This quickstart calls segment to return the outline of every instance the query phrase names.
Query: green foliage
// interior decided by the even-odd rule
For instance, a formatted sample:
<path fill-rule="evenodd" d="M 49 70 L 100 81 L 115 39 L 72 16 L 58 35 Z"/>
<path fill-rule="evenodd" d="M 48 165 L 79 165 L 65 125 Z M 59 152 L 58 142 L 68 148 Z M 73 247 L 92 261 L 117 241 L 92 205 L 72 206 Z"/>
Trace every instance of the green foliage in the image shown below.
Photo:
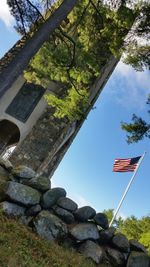
<path fill-rule="evenodd" d="M 143 45 L 137 46 L 139 45 L 134 45 L 130 44 L 127 48 L 126 51 L 127 55 L 124 60 L 125 63 L 130 65 L 137 71 L 143 71 L 145 69 L 149 69 L 150 71 L 150 45 Z"/>
<path fill-rule="evenodd" d="M 124 222 L 122 226 L 123 227 L 120 227 L 121 232 L 126 235 L 128 239 L 132 239 L 139 240 L 140 236 L 142 232 L 142 228 L 140 226 L 139 220 L 134 216 L 130 216 L 132 217 L 127 218 Z"/>
<path fill-rule="evenodd" d="M 113 217 L 114 211 L 114 209 L 109 209 L 107 210 L 103 210 L 103 213 L 106 214 L 107 217 L 109 222 L 110 223 Z"/>
<path fill-rule="evenodd" d="M 126 131 L 128 133 L 127 136 L 127 141 L 129 144 L 132 143 L 137 142 L 141 140 L 145 137 L 150 138 L 150 124 L 146 122 L 141 118 L 136 116 L 137 115 L 133 114 L 132 121 L 132 123 L 122 123 L 121 125 L 122 129 Z M 150 104 L 150 95 L 148 98 L 147 104 Z M 150 111 L 147 112 L 150 113 Z"/>
<path fill-rule="evenodd" d="M 124 220 L 120 215 L 120 217 L 115 219 L 112 226 L 114 226 L 118 232 L 120 232 L 124 234 L 129 239 L 134 239 L 140 242 L 144 245 L 150 255 L 150 216 L 146 216 L 139 219 L 138 219 L 134 216 L 128 217 Z M 107 215 L 108 219 L 109 223 L 110 222 L 114 214 L 114 210 L 112 209 L 102 211 Z"/>
<path fill-rule="evenodd" d="M 112 226 L 118 229 L 120 229 L 123 224 L 123 220 L 121 216 L 117 217 L 119 218 L 115 218 L 115 220 L 113 222 Z M 107 216 L 109 223 L 110 223 L 113 217 L 114 213 L 114 209 L 107 209 L 109 210 L 104 210 L 103 213 L 105 213 Z"/>
<path fill-rule="evenodd" d="M 149 43 L 150 35 L 150 3 L 147 1 L 139 1 L 139 2 L 135 7 L 135 11 L 136 17 L 135 24 L 131 31 L 130 32 L 130 37 L 126 39 L 126 44 L 124 47 L 125 57 L 124 62 L 127 64 L 131 65 L 135 70 L 139 71 L 143 71 L 145 68 L 150 70 L 150 47 Z"/>
<path fill-rule="evenodd" d="M 137 29 L 136 28 L 137 34 L 138 36 L 143 38 L 149 40 L 150 34 L 150 5 L 149 1 L 145 0 L 141 1 L 139 1 L 139 2 L 136 6 L 137 13 L 139 14 L 139 21 Z"/>
<path fill-rule="evenodd" d="M 12 15 L 15 19 L 15 25 L 14 27 L 17 31 L 19 33 L 22 35 L 26 35 L 29 32 L 37 30 L 40 25 L 45 22 L 45 19 L 52 14 L 61 3 L 63 1 L 59 0 L 55 1 L 55 5 L 53 0 L 7 0 L 7 3 L 9 7 L 10 11 Z"/>
<path fill-rule="evenodd" d="M 55 116 L 61 117 L 68 116 L 69 119 L 75 118 L 82 114 L 79 109 L 78 103 L 81 103 L 81 99 L 80 94 L 78 95 L 79 99 L 77 102 L 77 93 L 73 93 L 73 88 L 83 92 L 89 91 L 90 87 L 98 76 L 100 75 L 102 67 L 107 63 L 112 54 L 112 53 L 120 57 L 120 49 L 123 44 L 125 36 L 131 27 L 134 19 L 133 12 L 127 8 L 123 7 L 117 12 L 112 11 L 98 1 L 95 0 L 91 1 L 83 0 L 85 1 L 78 1 L 78 3 L 69 15 L 66 21 L 58 28 L 50 39 L 43 46 L 31 62 L 29 68 L 25 73 L 25 77 L 29 82 L 33 82 L 41 85 L 47 87 L 50 80 L 51 80 L 61 83 L 72 90 L 68 97 L 64 98 L 64 105 L 59 98 L 50 96 L 48 99 L 52 99 L 47 102 L 56 107 Z M 85 108 L 85 103 L 87 103 L 87 96 L 84 92 L 86 99 L 82 98 L 83 102 L 82 106 Z M 67 104 L 68 100 L 75 97 L 75 100 L 71 100 L 69 106 Z M 69 115 L 71 108 L 72 110 L 72 116 Z M 76 111 L 74 104 L 77 103 Z"/>
<path fill-rule="evenodd" d="M 128 239 L 134 239 L 140 242 L 146 247 L 149 254 L 150 254 L 150 217 L 148 216 L 140 218 L 142 219 L 138 219 L 134 216 L 131 216 L 124 221 L 122 226 L 121 226 L 119 230 L 124 234 L 126 235 Z"/>
<path fill-rule="evenodd" d="M 150 70 L 150 47 L 149 42 L 146 41 L 149 40 L 150 36 L 150 3 L 147 1 L 139 1 L 139 2 L 136 7 L 135 10 L 137 14 L 136 24 L 137 26 L 131 31 L 129 40 L 124 48 L 124 49 L 126 56 L 124 62 L 132 66 L 136 71 L 143 71 L 146 69 Z M 139 117 L 134 114 L 133 114 L 131 123 L 125 123 L 123 122 L 121 126 L 123 130 L 127 131 L 127 141 L 129 144 L 132 143 L 137 142 L 145 137 L 146 137 L 150 138 L 150 124 L 148 123 L 140 117 Z M 150 104 L 150 96 L 148 98 L 148 102 L 146 103 Z M 142 37 L 142 40 L 138 39 Z"/>
<path fill-rule="evenodd" d="M 87 109 L 88 103 L 88 97 L 89 95 L 87 91 L 85 90 L 79 90 L 77 93 L 74 88 L 70 88 L 72 89 L 68 90 L 68 93 L 66 97 L 62 99 L 55 96 L 56 95 L 49 94 L 45 97 L 47 101 L 50 106 L 55 107 L 55 111 L 54 115 L 55 117 L 60 119 L 65 117 L 70 120 L 68 121 L 80 120 L 83 115 L 84 115 L 84 111 Z"/>
<path fill-rule="evenodd" d="M 150 231 L 147 232 L 142 234 L 141 235 L 141 236 L 139 240 L 139 242 L 140 242 L 144 245 L 147 250 L 149 255 L 150 255 Z"/>

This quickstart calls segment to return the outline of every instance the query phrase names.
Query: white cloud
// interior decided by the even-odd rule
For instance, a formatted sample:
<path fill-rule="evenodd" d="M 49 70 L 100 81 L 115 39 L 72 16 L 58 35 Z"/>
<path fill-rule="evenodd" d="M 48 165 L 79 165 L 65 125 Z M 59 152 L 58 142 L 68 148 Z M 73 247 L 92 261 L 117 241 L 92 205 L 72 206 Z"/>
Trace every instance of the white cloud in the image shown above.
<path fill-rule="evenodd" d="M 110 81 L 113 83 L 109 86 L 111 86 L 111 90 L 110 93 L 113 94 L 113 100 L 114 98 L 119 104 L 128 109 L 138 107 L 139 111 L 145 109 L 146 105 L 145 104 L 147 97 L 150 92 L 150 72 L 148 71 L 138 72 L 134 70 L 131 66 L 125 64 L 121 61 L 120 61 L 116 68 L 113 77 L 114 78 Z"/>
<path fill-rule="evenodd" d="M 78 207 L 89 206 L 90 204 L 89 203 L 83 196 L 79 195 L 72 195 L 70 198 L 75 201 L 78 205 Z"/>
<path fill-rule="evenodd" d="M 117 66 L 115 72 L 116 70 L 117 74 L 119 74 L 125 77 L 127 77 L 132 70 L 132 68 L 128 65 L 125 64 L 121 61 L 120 61 Z"/>
<path fill-rule="evenodd" d="M 2 20 L 5 24 L 7 27 L 11 27 L 13 23 L 14 20 L 11 14 L 10 13 L 7 3 L 7 0 L 0 0 L 1 1 L 0 6 L 0 20 Z"/>

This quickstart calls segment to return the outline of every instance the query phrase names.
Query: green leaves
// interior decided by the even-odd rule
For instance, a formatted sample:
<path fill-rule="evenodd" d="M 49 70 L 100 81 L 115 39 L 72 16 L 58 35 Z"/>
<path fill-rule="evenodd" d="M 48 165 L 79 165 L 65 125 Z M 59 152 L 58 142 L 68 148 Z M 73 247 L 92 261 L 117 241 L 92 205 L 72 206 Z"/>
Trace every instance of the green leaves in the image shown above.
<path fill-rule="evenodd" d="M 127 54 L 124 60 L 125 63 L 130 65 L 137 71 L 144 71 L 145 68 L 150 70 L 150 46 L 149 44 L 145 45 L 136 45 L 132 44 L 127 46 L 126 51 Z"/>
<path fill-rule="evenodd" d="M 148 216 L 143 217 L 140 219 L 138 219 L 134 216 L 130 216 L 132 217 L 129 217 L 124 221 L 122 226 L 120 227 L 119 231 L 120 231 L 127 236 L 128 239 L 133 239 L 137 240 L 143 244 L 147 249 L 147 250 L 150 255 L 150 217 Z"/>
<path fill-rule="evenodd" d="M 72 88 L 68 90 L 68 92 L 67 96 L 62 99 L 55 96 L 56 95 L 49 94 L 45 97 L 49 105 L 56 108 L 55 109 L 54 116 L 60 119 L 66 117 L 70 121 L 72 122 L 76 120 L 80 120 L 88 106 L 88 99 L 89 95 L 87 91 L 84 89 L 81 90 L 81 88 L 78 92 L 73 88 Z"/>
<path fill-rule="evenodd" d="M 147 250 L 149 255 L 150 255 L 150 231 L 148 231 L 146 232 L 141 234 L 141 236 L 139 240 L 139 242 L 140 242 L 144 245 Z"/>
<path fill-rule="evenodd" d="M 126 131 L 128 133 L 127 137 L 127 141 L 129 144 L 132 143 L 137 142 L 145 137 L 146 137 L 150 138 L 150 124 L 147 124 L 142 118 L 138 117 L 134 114 L 133 113 L 132 121 L 133 122 L 128 124 L 126 123 L 122 123 L 121 125 L 122 129 Z"/>
<path fill-rule="evenodd" d="M 48 85 L 50 80 L 61 83 L 68 90 L 68 96 L 59 98 L 52 96 L 46 98 L 49 104 L 55 107 L 55 116 L 60 118 L 67 117 L 71 121 L 82 117 L 83 111 L 87 105 L 88 99 L 87 93 L 95 80 L 100 74 L 102 69 L 113 54 L 120 56 L 119 51 L 123 43 L 124 38 L 131 25 L 129 22 L 129 18 L 125 16 L 130 12 L 125 8 L 116 13 L 104 6 L 100 2 L 95 0 L 91 1 L 83 0 L 84 1 L 79 1 L 68 17 L 55 32 L 48 42 L 46 42 L 31 62 L 29 68 L 25 73 L 25 77 L 28 81 L 40 84 L 46 88 Z M 76 87 L 81 94 L 75 91 Z"/>
<path fill-rule="evenodd" d="M 135 216 L 131 216 L 124 219 L 121 217 L 115 219 L 113 225 L 116 229 L 117 231 L 122 233 L 125 234 L 128 239 L 134 239 L 140 242 L 144 245 L 150 255 L 150 217 L 148 216 L 143 217 L 139 219 L 138 220 Z M 114 210 L 112 209 L 102 211 L 107 215 L 109 222 L 110 222 L 113 216 L 114 212 Z"/>

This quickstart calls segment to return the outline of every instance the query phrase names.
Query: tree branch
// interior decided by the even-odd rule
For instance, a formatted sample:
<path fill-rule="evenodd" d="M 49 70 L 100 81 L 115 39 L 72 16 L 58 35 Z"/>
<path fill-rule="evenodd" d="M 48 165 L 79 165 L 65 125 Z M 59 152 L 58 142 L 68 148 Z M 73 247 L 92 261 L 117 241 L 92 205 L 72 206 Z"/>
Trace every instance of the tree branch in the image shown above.
<path fill-rule="evenodd" d="M 103 18 L 101 14 L 94 3 L 92 2 L 94 1 L 90 0 L 91 5 L 92 5 L 98 14 L 101 20 L 102 26 L 103 24 Z"/>
<path fill-rule="evenodd" d="M 28 4 L 34 8 L 41 18 L 45 21 L 45 20 L 43 16 L 37 7 L 33 4 L 32 4 L 30 0 L 26 0 Z"/>
<path fill-rule="evenodd" d="M 72 58 L 71 62 L 68 66 L 69 69 L 73 66 L 75 61 L 76 47 L 76 42 L 65 32 L 60 28 L 62 27 L 59 27 L 59 29 L 62 35 L 70 41 L 73 45 L 73 51 Z"/>
<path fill-rule="evenodd" d="M 21 9 L 17 1 L 18 0 L 15 0 L 16 5 L 18 9 L 21 21 L 23 28 L 24 33 L 26 36 L 27 33 L 25 28 L 24 21 Z"/>

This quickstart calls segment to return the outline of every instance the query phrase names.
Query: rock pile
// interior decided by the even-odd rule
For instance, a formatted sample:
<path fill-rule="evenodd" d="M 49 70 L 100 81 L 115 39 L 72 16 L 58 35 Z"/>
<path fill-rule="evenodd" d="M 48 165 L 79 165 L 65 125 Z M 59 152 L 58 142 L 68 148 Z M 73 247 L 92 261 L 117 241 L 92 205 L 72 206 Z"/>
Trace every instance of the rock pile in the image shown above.
<path fill-rule="evenodd" d="M 64 188 L 51 188 L 51 184 L 49 179 L 44 177 L 36 177 L 36 173 L 31 169 L 25 166 L 19 166 L 14 168 L 9 161 L 5 161 L 1 159 L 0 162 L 0 208 L 8 217 L 17 217 L 20 222 L 31 227 L 40 237 L 51 241 L 55 241 L 64 246 L 73 248 L 82 254 L 87 258 L 91 258 L 100 267 L 102 262 L 108 265 L 106 266 L 131 267 L 149 267 L 149 258 L 143 245 L 134 240 L 128 240 L 123 234 L 115 232 L 115 228 L 109 226 L 107 216 L 102 213 L 98 213 L 90 206 L 79 208 L 75 202 L 66 196 L 67 194 Z"/>

